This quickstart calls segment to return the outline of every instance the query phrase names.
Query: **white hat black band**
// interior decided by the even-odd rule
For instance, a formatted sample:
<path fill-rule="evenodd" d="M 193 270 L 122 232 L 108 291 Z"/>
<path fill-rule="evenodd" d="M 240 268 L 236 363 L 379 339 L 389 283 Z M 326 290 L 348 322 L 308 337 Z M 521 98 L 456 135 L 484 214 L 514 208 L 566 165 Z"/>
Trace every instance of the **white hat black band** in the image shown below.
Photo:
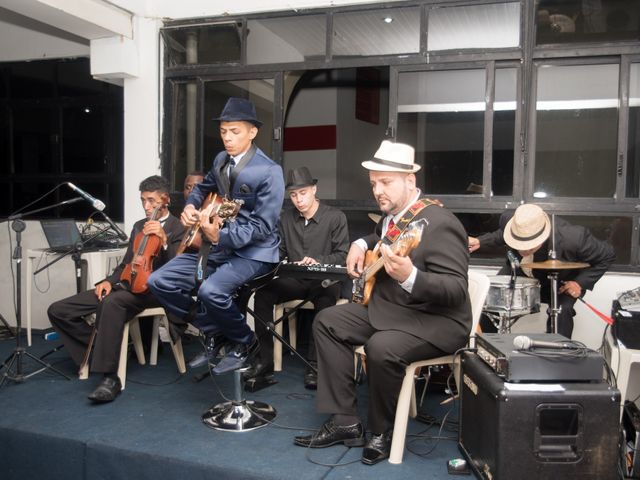
<path fill-rule="evenodd" d="M 377 163 L 391 167 L 395 168 L 399 168 L 405 170 L 412 171 L 413 169 L 413 165 L 408 165 L 404 163 L 401 163 L 382 159 L 375 157 L 373 157 L 371 161 L 375 163 Z"/>
<path fill-rule="evenodd" d="M 513 228 L 510 229 L 512 237 L 516 240 L 521 241 L 528 241 L 533 240 L 541 235 L 544 231 L 547 225 L 543 225 L 542 229 L 541 229 L 536 233 L 530 236 L 524 237 L 518 235 L 514 233 Z"/>

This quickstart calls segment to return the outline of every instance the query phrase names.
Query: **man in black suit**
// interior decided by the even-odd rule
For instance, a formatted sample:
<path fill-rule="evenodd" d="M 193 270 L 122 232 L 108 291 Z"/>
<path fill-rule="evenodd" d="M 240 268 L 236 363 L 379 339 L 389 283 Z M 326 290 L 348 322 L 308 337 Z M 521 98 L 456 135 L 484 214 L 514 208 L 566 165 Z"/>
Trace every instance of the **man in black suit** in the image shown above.
<path fill-rule="evenodd" d="M 92 328 L 85 320 L 86 316 L 95 313 L 97 333 L 95 339 L 91 367 L 91 371 L 103 374 L 103 379 L 96 389 L 89 395 L 89 399 L 96 403 L 103 403 L 113 401 L 123 389 L 117 373 L 120 347 L 125 323 L 147 308 L 160 307 L 160 302 L 150 293 L 132 293 L 120 279 L 123 270 L 134 258 L 134 242 L 138 234 L 158 236 L 162 245 L 158 254 L 152 262 L 155 270 L 174 257 L 185 229 L 178 219 L 169 213 L 169 183 L 161 176 L 151 176 L 142 181 L 139 186 L 142 205 L 146 216 L 134 224 L 129 240 L 128 247 L 122 261 L 107 278 L 96 284 L 94 288 L 53 303 L 48 310 L 49 319 L 75 363 L 79 366 L 82 362 L 92 333 Z M 160 205 L 155 220 L 150 220 L 153 210 Z M 173 322 L 180 319 L 170 318 Z"/>
<path fill-rule="evenodd" d="M 612 246 L 606 242 L 595 238 L 586 227 L 573 225 L 560 218 L 555 218 L 555 249 L 556 259 L 565 262 L 589 263 L 589 268 L 559 270 L 558 279 L 559 283 L 557 304 L 560 309 L 558 316 L 558 333 L 571 339 L 574 324 L 573 319 L 575 315 L 574 304 L 588 289 L 590 291 L 615 260 L 615 254 Z M 501 215 L 499 229 L 476 238 L 468 237 L 469 252 L 473 252 L 482 247 L 508 246 L 519 252 L 520 264 L 544 262 L 549 259 L 549 251 L 553 248 L 551 240 L 551 223 L 547 214 L 536 204 L 523 204 L 514 211 L 508 211 Z M 535 278 L 540 282 L 540 298 L 543 303 L 550 303 L 551 290 L 548 276 L 549 270 L 518 267 L 515 274 Z M 483 332 L 496 330 L 484 314 L 480 322 Z M 498 274 L 511 274 L 511 266 L 504 266 Z M 547 320 L 547 331 L 551 331 L 550 319 Z"/>
<path fill-rule="evenodd" d="M 416 172 L 421 168 L 414 163 L 414 149 L 408 145 L 383 141 L 375 156 L 362 164 L 368 171 L 374 197 L 384 215 L 372 234 L 353 243 L 347 256 L 347 268 L 350 275 L 357 278 L 363 273 L 366 251 L 372 248 L 385 236 L 379 249 L 385 266 L 379 271 L 367 305 L 354 303 L 328 308 L 319 313 L 314 326 L 318 358 L 318 381 L 317 410 L 332 415 L 314 435 L 295 437 L 294 444 L 319 449 L 340 443 L 350 446 L 364 445 L 361 462 L 371 465 L 389 457 L 396 404 L 406 366 L 412 362 L 453 353 L 467 342 L 472 322 L 467 276 L 468 264 L 467 238 L 463 227 L 456 217 L 438 202 L 423 198 L 416 186 Z M 362 343 L 367 355 L 367 373 L 369 385 L 368 429 L 372 432 L 365 445 L 364 428 L 357 414 L 355 385 L 353 379 L 353 347 Z M 425 225 L 420 242 L 406 257 L 396 253 L 388 244 L 410 221 Z"/>

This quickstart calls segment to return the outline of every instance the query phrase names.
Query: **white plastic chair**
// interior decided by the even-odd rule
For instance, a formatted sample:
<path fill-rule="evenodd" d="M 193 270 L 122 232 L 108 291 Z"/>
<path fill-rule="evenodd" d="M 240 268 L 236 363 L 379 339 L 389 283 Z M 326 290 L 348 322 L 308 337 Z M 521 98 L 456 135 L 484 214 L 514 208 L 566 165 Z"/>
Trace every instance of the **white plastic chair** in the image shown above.
<path fill-rule="evenodd" d="M 144 365 L 146 360 L 143 348 L 139 324 L 139 318 L 153 316 L 154 318 L 150 355 L 150 365 L 157 365 L 157 360 L 159 328 L 162 324 L 168 331 L 169 327 L 169 322 L 163 307 L 154 307 L 145 309 L 126 323 L 124 327 L 120 351 L 120 355 L 117 374 L 121 381 L 123 391 L 125 389 L 129 336 L 131 338 L 139 364 Z M 179 338 L 175 343 L 170 345 L 179 371 L 182 374 L 186 373 L 186 368 L 181 340 Z M 84 379 L 88 378 L 89 372 L 89 368 L 87 363 L 79 372 L 79 378 Z M 87 347 L 92 349 L 92 344 Z"/>
<path fill-rule="evenodd" d="M 275 305 L 274 312 L 274 321 L 280 319 L 286 311 L 294 308 L 304 299 L 295 299 Z M 288 316 L 289 342 L 295 350 L 297 343 L 297 321 L 295 313 Z M 274 371 L 282 371 L 282 343 L 278 340 L 274 338 L 273 360 L 274 362 Z M 280 322 L 275 325 L 275 332 L 281 336 L 283 335 L 283 322 Z M 312 310 L 316 308 L 311 301 L 307 301 L 300 309 Z M 349 302 L 347 299 L 341 298 L 337 300 L 336 306 Z"/>
<path fill-rule="evenodd" d="M 414 362 L 407 366 L 398 398 L 392 440 L 389 462 L 393 464 L 402 464 L 408 419 L 410 415 L 414 419 L 417 414 L 415 393 L 414 372 L 419 368 L 426 366 L 449 364 L 454 368 L 456 383 L 459 389 L 459 356 L 454 359 L 453 354 L 445 356 Z M 470 297 L 473 322 L 470 335 L 474 336 L 490 286 L 490 280 L 486 275 L 475 272 L 468 271 L 468 288 Z M 360 346 L 354 351 L 358 354 L 365 355 L 364 347 Z"/>

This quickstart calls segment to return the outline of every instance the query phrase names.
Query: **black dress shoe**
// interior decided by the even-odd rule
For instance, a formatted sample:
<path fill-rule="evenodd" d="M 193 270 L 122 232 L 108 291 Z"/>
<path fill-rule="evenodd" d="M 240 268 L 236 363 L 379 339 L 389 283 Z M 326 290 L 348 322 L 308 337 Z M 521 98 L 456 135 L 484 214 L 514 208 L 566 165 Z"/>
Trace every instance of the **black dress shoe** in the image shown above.
<path fill-rule="evenodd" d="M 331 419 L 322 425 L 321 429 L 312 435 L 304 436 L 296 436 L 294 439 L 294 444 L 299 446 L 313 448 L 324 448 L 341 443 L 349 447 L 363 446 L 365 442 L 364 433 L 364 429 L 361 423 L 345 426 L 341 426 L 335 425 Z"/>
<path fill-rule="evenodd" d="M 236 370 L 243 367 L 258 353 L 260 345 L 255 334 L 252 340 L 249 344 L 238 343 L 231 345 L 224 357 L 220 361 L 212 370 L 213 374 L 219 375 Z"/>
<path fill-rule="evenodd" d="M 366 444 L 363 450 L 361 459 L 362 463 L 369 465 L 373 465 L 385 459 L 389 458 L 391 446 L 392 432 L 391 431 L 381 434 L 373 434 Z"/>
<path fill-rule="evenodd" d="M 92 401 L 96 403 L 105 403 L 113 401 L 121 393 L 122 387 L 119 377 L 112 378 L 110 377 L 104 377 L 102 381 L 98 386 L 88 397 Z"/>
<path fill-rule="evenodd" d="M 307 368 L 304 377 L 304 388 L 306 389 L 313 390 L 317 390 L 317 372 L 312 369 L 308 367 Z"/>
<path fill-rule="evenodd" d="M 242 373 L 243 380 L 247 380 L 253 378 L 259 377 L 263 377 L 273 375 L 274 371 L 274 366 L 273 362 L 266 362 L 264 363 L 260 360 L 255 360 L 248 370 Z"/>
<path fill-rule="evenodd" d="M 207 363 L 214 364 L 217 356 L 223 346 L 225 346 L 228 342 L 226 338 L 221 334 L 217 333 L 215 334 L 207 334 L 205 337 L 203 342 L 204 350 L 197 355 L 188 362 L 188 366 L 191 368 L 197 368 L 206 365 Z"/>

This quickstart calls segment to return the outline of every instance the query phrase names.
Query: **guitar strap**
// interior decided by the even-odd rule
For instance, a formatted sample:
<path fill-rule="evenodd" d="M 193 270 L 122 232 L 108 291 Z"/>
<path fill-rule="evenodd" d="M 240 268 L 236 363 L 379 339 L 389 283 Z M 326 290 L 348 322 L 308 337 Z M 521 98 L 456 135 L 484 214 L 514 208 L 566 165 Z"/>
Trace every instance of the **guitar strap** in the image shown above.
<path fill-rule="evenodd" d="M 443 208 L 443 204 L 439 200 L 430 199 L 426 197 L 422 197 L 417 200 L 403 215 L 394 226 L 393 228 L 387 231 L 387 232 L 381 241 L 383 244 L 390 245 L 394 243 L 395 241 L 413 220 L 417 214 L 421 212 L 425 208 L 431 205 L 435 205 Z"/>

